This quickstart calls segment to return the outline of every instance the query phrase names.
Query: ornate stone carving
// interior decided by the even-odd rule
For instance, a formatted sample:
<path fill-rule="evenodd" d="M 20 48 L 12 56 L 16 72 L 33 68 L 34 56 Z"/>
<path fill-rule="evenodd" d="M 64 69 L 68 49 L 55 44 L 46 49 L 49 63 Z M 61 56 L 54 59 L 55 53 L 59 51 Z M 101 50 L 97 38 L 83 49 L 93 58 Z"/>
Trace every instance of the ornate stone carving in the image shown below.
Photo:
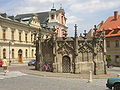
<path fill-rule="evenodd" d="M 72 44 L 70 44 L 66 42 L 62 43 L 63 42 L 60 43 L 59 41 L 58 46 L 58 50 L 57 48 L 58 54 L 62 54 L 62 55 L 66 54 L 69 55 L 69 54 L 74 52 L 74 48 L 73 48 Z M 72 46 L 72 47 L 71 48 L 71 46 Z"/>

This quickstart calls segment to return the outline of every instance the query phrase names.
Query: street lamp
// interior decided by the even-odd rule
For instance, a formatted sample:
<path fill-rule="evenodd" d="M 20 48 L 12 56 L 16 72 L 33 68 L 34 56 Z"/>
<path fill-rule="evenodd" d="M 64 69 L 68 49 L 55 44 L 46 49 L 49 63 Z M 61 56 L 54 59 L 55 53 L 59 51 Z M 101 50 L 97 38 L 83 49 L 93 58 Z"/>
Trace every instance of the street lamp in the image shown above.
<path fill-rule="evenodd" d="M 11 45 L 14 45 L 14 43 L 10 41 L 9 42 L 9 67 L 11 63 L 10 56 L 11 53 L 10 49 Z"/>

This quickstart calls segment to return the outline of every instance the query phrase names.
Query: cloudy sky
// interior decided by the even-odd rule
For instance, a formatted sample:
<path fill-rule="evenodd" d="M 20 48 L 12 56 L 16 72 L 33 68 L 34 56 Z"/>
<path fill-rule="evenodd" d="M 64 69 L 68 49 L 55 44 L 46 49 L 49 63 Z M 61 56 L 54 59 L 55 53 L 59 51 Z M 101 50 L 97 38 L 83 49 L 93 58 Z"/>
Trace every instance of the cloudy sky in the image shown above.
<path fill-rule="evenodd" d="M 0 0 L 0 12 L 5 12 L 10 15 L 14 15 L 24 13 L 32 13 L 48 11 L 52 8 L 53 3 L 55 4 L 55 8 L 58 9 L 60 8 L 60 4 L 62 4 L 62 6 L 64 9 L 66 13 L 67 21 L 67 26 L 69 27 L 68 32 L 69 36 L 73 36 L 74 34 L 74 24 L 77 24 L 78 26 L 78 35 L 84 31 L 85 30 L 89 31 L 96 23 L 96 25 L 98 24 L 102 21 L 105 21 L 109 16 L 113 16 L 113 12 L 115 11 L 119 11 L 120 13 L 120 0 Z"/>

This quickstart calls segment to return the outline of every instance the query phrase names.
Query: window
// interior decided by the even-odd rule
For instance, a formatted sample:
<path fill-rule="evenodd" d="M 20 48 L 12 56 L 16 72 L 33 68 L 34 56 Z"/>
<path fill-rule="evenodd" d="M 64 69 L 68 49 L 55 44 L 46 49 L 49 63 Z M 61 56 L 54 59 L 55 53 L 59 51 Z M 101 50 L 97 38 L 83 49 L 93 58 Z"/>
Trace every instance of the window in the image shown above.
<path fill-rule="evenodd" d="M 34 50 L 32 48 L 32 57 L 34 57 Z"/>
<path fill-rule="evenodd" d="M 31 34 L 31 42 L 33 42 L 33 34 Z"/>
<path fill-rule="evenodd" d="M 51 15 L 51 19 L 54 19 L 54 15 Z"/>
<path fill-rule="evenodd" d="M 119 59 L 119 55 L 116 55 L 115 58 L 116 63 L 120 62 Z"/>
<path fill-rule="evenodd" d="M 6 38 L 6 30 L 3 30 L 3 40 L 7 39 Z"/>
<path fill-rule="evenodd" d="M 28 55 L 27 57 L 28 53 L 28 50 L 26 48 L 25 54 L 27 59 Z"/>
<path fill-rule="evenodd" d="M 27 42 L 27 34 L 25 34 L 25 42 Z"/>
<path fill-rule="evenodd" d="M 34 41 L 36 41 L 36 32 L 34 35 Z"/>
<path fill-rule="evenodd" d="M 21 32 L 19 32 L 19 40 L 21 43 Z"/>
<path fill-rule="evenodd" d="M 14 58 L 14 49 L 12 49 L 12 58 Z"/>
<path fill-rule="evenodd" d="M 6 49 L 3 49 L 3 58 L 6 58 Z"/>
<path fill-rule="evenodd" d="M 63 21 L 64 17 L 62 15 L 61 20 L 61 24 L 63 24 Z"/>
<path fill-rule="evenodd" d="M 10 32 L 12 33 L 11 36 L 11 40 L 14 40 L 14 31 Z"/>
<path fill-rule="evenodd" d="M 107 47 L 110 47 L 110 41 L 107 41 L 106 44 Z"/>
<path fill-rule="evenodd" d="M 119 41 L 117 39 L 115 42 L 115 46 L 118 47 L 119 47 Z"/>

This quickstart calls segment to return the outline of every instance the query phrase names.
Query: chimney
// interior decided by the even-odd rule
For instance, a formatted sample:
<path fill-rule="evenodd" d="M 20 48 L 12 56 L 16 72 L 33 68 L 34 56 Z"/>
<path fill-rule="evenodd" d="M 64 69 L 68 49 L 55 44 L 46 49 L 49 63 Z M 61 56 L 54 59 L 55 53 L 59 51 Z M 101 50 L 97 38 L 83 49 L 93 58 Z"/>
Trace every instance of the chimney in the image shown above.
<path fill-rule="evenodd" d="M 114 11 L 114 19 L 117 20 L 118 18 L 118 11 Z"/>

